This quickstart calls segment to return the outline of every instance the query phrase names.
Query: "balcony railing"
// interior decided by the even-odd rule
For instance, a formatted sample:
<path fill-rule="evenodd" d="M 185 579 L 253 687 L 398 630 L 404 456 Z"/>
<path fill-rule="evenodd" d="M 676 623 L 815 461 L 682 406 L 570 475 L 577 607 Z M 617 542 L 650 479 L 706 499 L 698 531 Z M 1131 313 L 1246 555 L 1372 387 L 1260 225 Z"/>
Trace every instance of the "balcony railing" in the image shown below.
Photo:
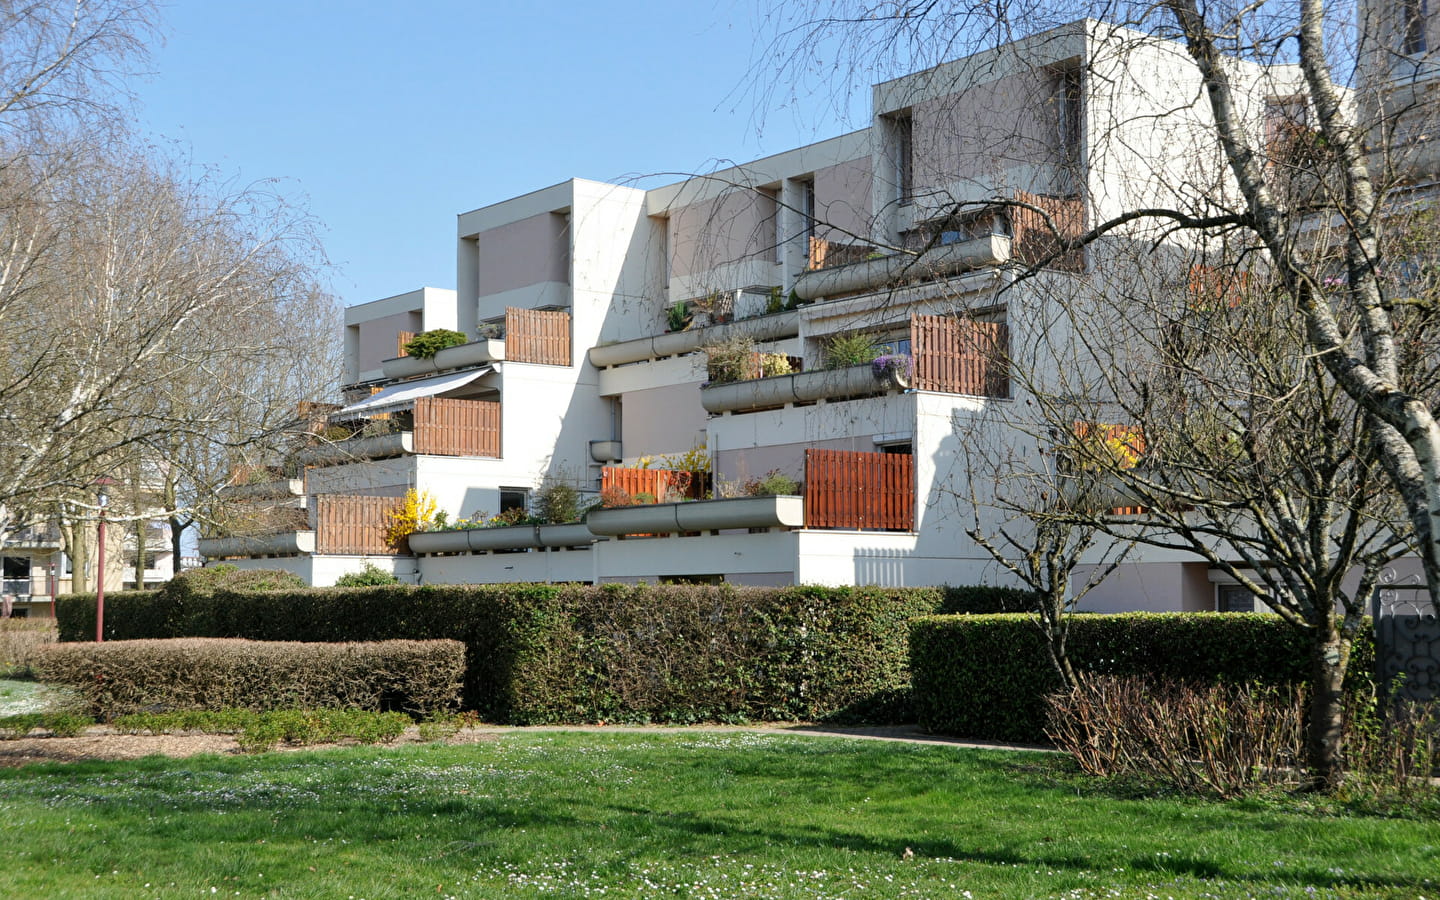
<path fill-rule="evenodd" d="M 363 555 L 391 555 L 401 551 L 385 542 L 385 534 L 399 501 L 392 497 L 321 495 L 316 498 L 315 552 L 322 554 Z"/>
<path fill-rule="evenodd" d="M 598 368 L 678 355 L 694 351 L 703 346 L 720 343 L 732 337 L 748 337 L 757 342 L 772 341 L 794 336 L 799 333 L 799 314 L 793 310 L 728 323 L 661 334 L 620 342 L 592 347 L 588 352 L 589 361 Z"/>
<path fill-rule="evenodd" d="M 838 399 L 871 396 L 905 388 L 903 382 L 896 380 L 894 372 L 877 374 L 873 365 L 867 364 L 829 370 L 816 370 L 756 379 L 706 385 L 701 387 L 701 404 L 708 413 L 743 412 L 779 408 L 791 403 L 811 402 L 823 399 Z"/>
<path fill-rule="evenodd" d="M 807 271 L 798 277 L 794 286 L 795 295 L 804 300 L 838 296 L 942 277 L 974 269 L 1002 264 L 1011 257 L 1011 238 L 1001 235 L 987 235 L 976 239 L 932 248 L 919 254 L 903 253 L 873 256 L 869 253 L 857 260 Z"/>
<path fill-rule="evenodd" d="M 912 455 L 840 451 L 810 448 L 805 451 L 805 527 L 822 529 L 891 530 L 914 531 L 914 463 Z"/>

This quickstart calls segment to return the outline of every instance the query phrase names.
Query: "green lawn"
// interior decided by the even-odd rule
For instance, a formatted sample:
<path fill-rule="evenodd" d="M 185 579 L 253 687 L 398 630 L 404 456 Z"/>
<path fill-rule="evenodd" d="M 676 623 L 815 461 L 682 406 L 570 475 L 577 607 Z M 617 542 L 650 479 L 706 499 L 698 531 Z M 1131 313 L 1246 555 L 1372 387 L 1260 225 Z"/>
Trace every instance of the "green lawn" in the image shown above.
<path fill-rule="evenodd" d="M 473 746 L 384 748 L 38 767 L 0 771 L 0 897 L 226 897 L 327 898 L 448 897 L 686 897 L 690 898 L 1013 897 L 1440 897 L 1440 854 L 1440 822 L 1330 815 L 1281 803 L 1222 804 L 1196 801 L 1119 798 L 1070 774 L 1060 756 L 750 733 L 663 734 L 520 732 Z"/>

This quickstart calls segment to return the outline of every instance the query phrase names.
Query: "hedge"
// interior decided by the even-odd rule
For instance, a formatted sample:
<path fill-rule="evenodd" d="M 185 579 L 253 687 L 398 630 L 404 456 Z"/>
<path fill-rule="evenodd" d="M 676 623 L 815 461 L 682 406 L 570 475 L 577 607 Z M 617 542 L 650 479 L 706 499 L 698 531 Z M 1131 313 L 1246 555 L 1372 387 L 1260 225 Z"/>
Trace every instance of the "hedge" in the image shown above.
<path fill-rule="evenodd" d="M 914 710 L 921 726 L 932 732 L 989 740 L 1044 743 L 1045 695 L 1060 688 L 1034 617 L 1019 614 L 922 617 L 911 623 L 910 645 Z M 1072 664 L 1084 672 L 1155 677 L 1205 682 L 1292 684 L 1308 680 L 1309 660 L 1306 634 L 1270 614 L 1198 613 L 1131 613 L 1110 615 L 1077 615 L 1071 621 L 1067 647 Z M 1360 678 L 1374 669 L 1374 644 L 1368 628 L 1356 644 L 1349 671 Z"/>
<path fill-rule="evenodd" d="M 114 606 L 107 594 L 107 633 L 121 639 L 201 636 L 296 641 L 352 641 L 451 638 L 467 645 L 463 704 L 491 721 L 525 724 L 593 722 L 660 722 L 847 719 L 858 721 L 908 721 L 908 620 L 940 609 L 940 593 L 935 589 L 609 585 L 596 586 L 519 584 L 290 590 L 167 597 L 163 592 L 132 592 Z M 86 640 L 93 635 L 94 596 L 72 595 L 60 603 L 61 640 Z"/>
<path fill-rule="evenodd" d="M 380 711 L 390 709 L 429 714 L 451 707 L 458 700 L 465 648 L 457 641 L 387 641 L 367 643 L 302 643 L 203 638 L 52 644 L 36 656 L 35 669 L 41 680 L 69 686 L 78 693 L 93 715 L 108 718 L 144 710 L 241 709 L 259 710 L 335 708 Z"/>

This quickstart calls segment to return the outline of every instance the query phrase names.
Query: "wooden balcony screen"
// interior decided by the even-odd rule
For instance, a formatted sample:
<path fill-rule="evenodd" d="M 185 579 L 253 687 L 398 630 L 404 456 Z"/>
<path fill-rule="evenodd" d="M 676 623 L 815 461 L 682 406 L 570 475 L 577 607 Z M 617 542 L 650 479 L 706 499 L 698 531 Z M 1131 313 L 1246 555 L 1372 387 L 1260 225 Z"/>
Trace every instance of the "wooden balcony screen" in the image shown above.
<path fill-rule="evenodd" d="M 874 246 L 863 244 L 847 244 L 810 236 L 808 253 L 807 270 L 814 270 L 851 264 L 869 259 L 876 250 Z"/>
<path fill-rule="evenodd" d="M 703 488 L 701 481 L 694 473 L 661 469 L 647 469 L 616 467 L 603 467 L 602 472 L 602 492 L 612 488 L 622 490 L 632 497 L 641 494 L 648 494 L 654 497 L 656 502 L 664 502 L 665 498 L 672 493 L 688 499 L 698 499 Z"/>
<path fill-rule="evenodd" d="M 1009 339 L 1008 326 L 1003 323 L 983 322 L 946 316 L 917 316 L 911 318 L 911 347 L 914 361 L 913 386 L 920 390 L 994 397 L 1008 397 L 1010 392 L 1008 372 Z"/>
<path fill-rule="evenodd" d="M 564 310 L 546 311 L 508 307 L 505 313 L 505 354 L 508 361 L 564 366 L 571 365 L 571 331 L 570 314 Z"/>
<path fill-rule="evenodd" d="M 500 402 L 450 399 L 426 397 L 416 400 L 414 414 L 414 453 L 448 456 L 475 456 L 501 458 L 501 406 Z"/>
<path fill-rule="evenodd" d="M 1016 191 L 1014 201 L 1042 210 L 1048 215 L 1055 226 L 1053 231 L 1042 215 L 1034 209 L 1015 206 L 1010 208 L 1013 255 L 1024 263 L 1069 272 L 1083 272 L 1085 268 L 1084 249 L 1070 251 L 1050 260 L 1060 246 L 1055 231 L 1065 240 L 1077 237 L 1084 233 L 1084 204 L 1079 198 L 1061 198 Z"/>
<path fill-rule="evenodd" d="M 402 502 L 392 497 L 321 495 L 316 497 L 316 553 L 321 554 L 377 555 L 399 553 L 397 549 L 386 544 L 384 537 L 390 518 L 390 513 Z"/>
<path fill-rule="evenodd" d="M 408 357 L 407 344 L 417 336 L 415 332 L 409 331 L 401 331 L 397 333 L 397 346 L 396 357 Z"/>
<path fill-rule="evenodd" d="M 914 461 L 912 455 L 843 451 L 810 448 L 806 450 L 804 495 L 805 499 L 805 524 L 807 528 L 824 528 L 910 531 L 914 529 Z"/>

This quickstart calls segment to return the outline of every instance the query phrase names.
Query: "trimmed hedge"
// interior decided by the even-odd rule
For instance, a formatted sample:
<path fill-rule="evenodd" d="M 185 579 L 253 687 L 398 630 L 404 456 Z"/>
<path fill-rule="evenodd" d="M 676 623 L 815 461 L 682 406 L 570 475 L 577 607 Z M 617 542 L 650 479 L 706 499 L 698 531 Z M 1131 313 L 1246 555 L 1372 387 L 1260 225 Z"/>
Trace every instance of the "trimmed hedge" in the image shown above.
<path fill-rule="evenodd" d="M 1038 608 L 1039 596 L 1035 591 L 1011 587 L 984 585 L 948 585 L 944 587 L 941 614 L 984 614 L 1032 612 Z"/>
<path fill-rule="evenodd" d="M 990 740 L 1045 743 L 1045 695 L 1060 688 L 1033 615 L 1000 614 L 996 615 L 923 617 L 911 624 L 910 648 L 915 711 L 921 726 L 933 732 Z M 1272 615 L 1221 613 L 1129 613 L 1110 615 L 1079 615 L 1072 618 L 1067 646 L 1071 662 L 1081 671 L 1114 675 L 1135 675 L 1198 682 L 1293 684 L 1308 680 L 1309 661 L 1306 635 Z M 1374 645 L 1368 629 L 1355 645 L 1349 671 L 1359 679 L 1374 669 Z"/>
<path fill-rule="evenodd" d="M 517 724 L 596 722 L 671 722 L 846 718 L 867 721 L 911 721 L 907 695 L 909 619 L 939 610 L 940 593 L 932 589 L 827 588 L 739 588 L 727 585 L 541 585 L 519 584 L 231 592 L 177 599 L 136 592 L 113 611 L 107 594 L 107 634 L 113 619 L 117 637 L 238 636 L 254 640 L 344 641 L 451 638 L 467 645 L 463 703 L 489 720 Z M 93 597 L 74 596 L 62 602 L 61 639 L 86 640 L 85 622 L 93 635 Z"/>
<path fill-rule="evenodd" d="M 49 645 L 36 659 L 35 667 L 41 680 L 73 687 L 94 716 L 110 717 L 144 710 L 333 708 L 371 710 L 400 709 L 420 713 L 440 711 L 458 701 L 465 648 L 457 641 L 393 641 L 332 644 L 189 638 Z"/>

